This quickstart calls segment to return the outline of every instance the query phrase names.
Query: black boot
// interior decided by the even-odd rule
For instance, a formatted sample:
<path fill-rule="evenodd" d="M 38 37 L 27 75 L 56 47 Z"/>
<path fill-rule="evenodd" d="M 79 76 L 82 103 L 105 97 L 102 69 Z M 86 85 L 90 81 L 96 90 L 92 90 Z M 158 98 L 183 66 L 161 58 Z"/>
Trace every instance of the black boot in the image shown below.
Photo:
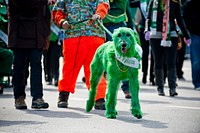
<path fill-rule="evenodd" d="M 154 79 L 155 78 L 150 78 L 150 82 L 152 86 L 155 86 L 156 85 Z"/>
<path fill-rule="evenodd" d="M 105 102 L 104 98 L 99 98 L 101 99 L 97 99 L 95 102 L 95 106 L 94 106 L 96 110 L 105 110 Z"/>
<path fill-rule="evenodd" d="M 143 84 L 146 84 L 147 81 L 146 80 L 147 75 L 145 74 L 143 74 L 143 76 L 142 80 Z"/>
<path fill-rule="evenodd" d="M 176 92 L 176 88 L 170 88 L 169 92 L 171 97 L 177 96 L 179 94 Z"/>
<path fill-rule="evenodd" d="M 157 89 L 159 97 L 160 96 L 165 96 L 164 89 L 163 87 L 158 87 Z"/>
<path fill-rule="evenodd" d="M 58 84 L 58 79 L 55 79 L 54 82 L 54 86 L 56 86 L 57 88 Z"/>
<path fill-rule="evenodd" d="M 149 79 L 152 86 L 155 86 L 156 85 L 155 81 L 155 77 L 153 73 L 151 71 L 150 73 L 150 79 Z"/>
<path fill-rule="evenodd" d="M 61 108 L 67 108 L 68 106 L 68 104 L 69 92 L 61 92 L 59 93 L 58 102 L 58 107 Z"/>

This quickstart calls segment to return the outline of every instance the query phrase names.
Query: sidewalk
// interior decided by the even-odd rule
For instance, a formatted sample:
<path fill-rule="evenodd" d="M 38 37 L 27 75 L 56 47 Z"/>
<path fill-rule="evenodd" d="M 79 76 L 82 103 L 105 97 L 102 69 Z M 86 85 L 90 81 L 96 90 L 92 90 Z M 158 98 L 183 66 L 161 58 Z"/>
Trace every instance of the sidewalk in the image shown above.
<path fill-rule="evenodd" d="M 83 75 L 83 71 L 82 70 L 77 81 L 76 94 L 70 94 L 69 103 L 69 108 L 65 109 L 61 108 L 57 108 L 58 93 L 56 87 L 47 85 L 43 82 L 44 90 L 44 98 L 50 105 L 49 109 L 45 110 L 35 110 L 31 109 L 31 99 L 29 86 L 27 87 L 26 92 L 27 96 L 26 101 L 28 108 L 27 110 L 16 110 L 14 107 L 13 88 L 6 88 L 3 95 L 0 95 L 0 133 L 72 133 L 148 133 L 200 133 L 200 91 L 194 90 L 191 80 L 191 71 L 190 60 L 185 60 L 183 70 L 186 81 L 178 81 L 177 91 L 179 95 L 176 97 L 169 97 L 168 88 L 166 83 L 165 90 L 166 96 L 162 97 L 157 95 L 156 86 L 150 86 L 148 82 L 144 86 L 141 81 L 142 77 L 141 71 L 139 79 L 140 83 L 140 101 L 143 114 L 143 118 L 139 120 L 132 116 L 130 112 L 130 100 L 124 98 L 124 95 L 121 89 L 119 89 L 116 108 L 118 112 L 117 119 L 107 119 L 104 114 L 106 112 L 93 109 L 90 113 L 85 112 L 86 101 L 88 97 L 88 92 L 84 83 L 82 83 L 81 79 Z"/>

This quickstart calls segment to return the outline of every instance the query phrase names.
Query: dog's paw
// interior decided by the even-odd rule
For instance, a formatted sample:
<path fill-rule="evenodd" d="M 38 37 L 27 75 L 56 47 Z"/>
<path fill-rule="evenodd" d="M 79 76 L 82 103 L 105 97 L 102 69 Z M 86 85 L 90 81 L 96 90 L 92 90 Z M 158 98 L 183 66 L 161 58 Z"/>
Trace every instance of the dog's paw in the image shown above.
<path fill-rule="evenodd" d="M 139 119 L 143 118 L 142 117 L 142 113 L 140 109 L 136 108 L 131 110 L 133 116 Z"/>
<path fill-rule="evenodd" d="M 116 119 L 117 113 L 117 111 L 113 111 L 115 112 L 106 112 L 106 118 L 111 119 Z"/>
<path fill-rule="evenodd" d="M 94 102 L 93 102 L 89 100 L 88 99 L 86 106 L 86 112 L 90 112 L 92 109 L 94 105 Z"/>
<path fill-rule="evenodd" d="M 116 114 L 106 114 L 106 118 L 111 119 L 116 119 Z"/>

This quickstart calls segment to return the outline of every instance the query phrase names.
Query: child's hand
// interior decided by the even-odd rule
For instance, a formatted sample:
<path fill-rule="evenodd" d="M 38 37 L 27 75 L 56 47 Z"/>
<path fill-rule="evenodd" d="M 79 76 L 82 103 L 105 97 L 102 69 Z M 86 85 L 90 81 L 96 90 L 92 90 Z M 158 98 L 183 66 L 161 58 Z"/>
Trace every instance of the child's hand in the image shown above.
<path fill-rule="evenodd" d="M 65 20 L 62 24 L 62 28 L 65 30 L 69 29 L 70 27 L 69 23 L 66 21 Z"/>
<path fill-rule="evenodd" d="M 48 0 L 48 4 L 51 5 L 55 4 L 57 1 L 58 0 Z"/>
<path fill-rule="evenodd" d="M 96 14 L 95 13 L 92 17 L 92 18 L 93 19 L 88 21 L 89 25 L 91 25 L 92 26 L 94 22 L 98 19 L 100 20 L 101 19 L 100 15 Z"/>
<path fill-rule="evenodd" d="M 100 20 L 101 19 L 100 15 L 96 14 L 95 13 L 92 17 L 92 20 L 95 21 L 98 19 Z"/>

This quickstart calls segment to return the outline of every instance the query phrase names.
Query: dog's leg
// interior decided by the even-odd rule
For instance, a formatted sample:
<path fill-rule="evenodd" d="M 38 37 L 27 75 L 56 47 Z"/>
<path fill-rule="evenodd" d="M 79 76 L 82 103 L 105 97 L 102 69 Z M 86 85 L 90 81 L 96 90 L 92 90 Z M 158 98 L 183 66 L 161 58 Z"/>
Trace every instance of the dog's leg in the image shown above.
<path fill-rule="evenodd" d="M 102 68 L 100 64 L 99 66 L 99 60 L 95 59 L 97 60 L 94 60 L 91 64 L 91 68 L 90 66 L 91 71 L 90 78 L 90 84 L 89 99 L 87 101 L 86 108 L 86 112 L 87 112 L 91 111 L 94 105 L 94 104 L 96 93 L 97 86 L 99 82 L 103 72 L 103 66 Z"/>
<path fill-rule="evenodd" d="M 111 77 L 108 77 L 108 91 L 106 97 L 106 117 L 108 118 L 115 119 L 117 114 L 116 107 L 117 95 L 119 83 L 120 81 L 116 79 L 116 77 L 108 75 Z"/>
<path fill-rule="evenodd" d="M 131 101 L 131 111 L 132 115 L 138 118 L 138 119 L 142 118 L 142 113 L 140 108 L 139 95 L 139 88 L 140 90 L 139 86 L 139 82 L 137 77 L 132 77 L 134 78 L 129 78 L 132 80 L 129 80 L 129 86 L 130 86 L 129 88 L 132 96 Z"/>

